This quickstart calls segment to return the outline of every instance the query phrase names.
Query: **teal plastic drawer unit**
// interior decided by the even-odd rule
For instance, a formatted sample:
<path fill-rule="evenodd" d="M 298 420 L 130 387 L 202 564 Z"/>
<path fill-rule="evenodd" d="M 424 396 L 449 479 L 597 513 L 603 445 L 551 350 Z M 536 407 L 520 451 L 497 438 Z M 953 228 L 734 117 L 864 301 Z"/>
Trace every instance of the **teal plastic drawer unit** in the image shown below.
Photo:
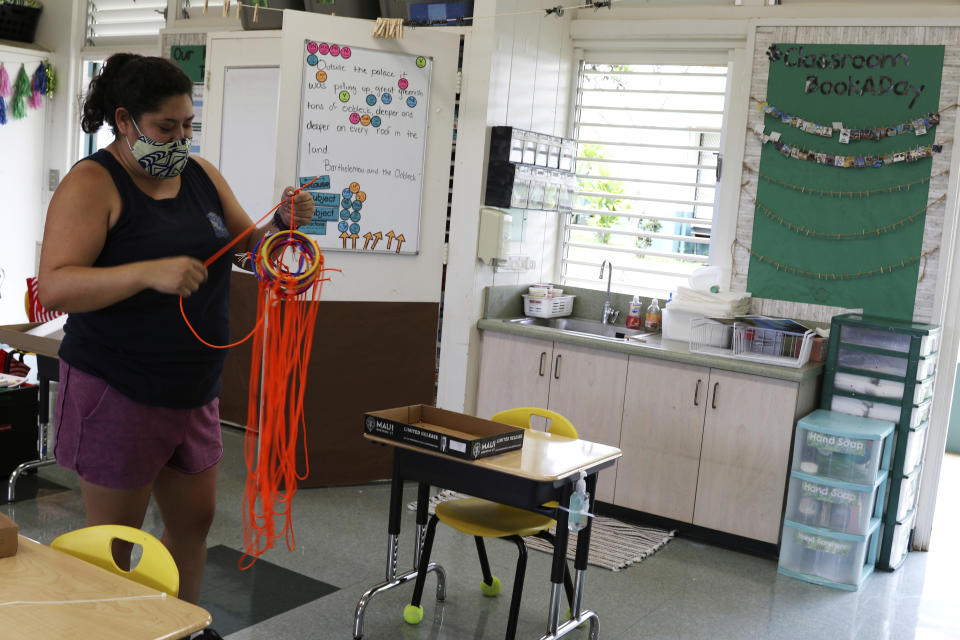
<path fill-rule="evenodd" d="M 836 532 L 862 535 L 868 532 L 872 521 L 881 517 L 885 504 L 887 475 L 882 473 L 872 485 L 855 484 L 792 471 L 789 486 L 785 515 L 786 519 L 807 526 L 832 530 Z"/>
<path fill-rule="evenodd" d="M 881 473 L 889 469 L 892 447 L 892 434 L 895 426 L 892 422 L 860 417 L 819 409 L 798 420 L 794 444 L 793 471 L 852 483 L 874 485 Z"/>
<path fill-rule="evenodd" d="M 865 535 L 858 535 L 834 532 L 808 526 L 786 520 L 784 524 L 778 570 L 781 574 L 809 582 L 844 590 L 857 590 L 866 578 L 873 572 L 877 556 L 880 519 L 873 519 Z"/>

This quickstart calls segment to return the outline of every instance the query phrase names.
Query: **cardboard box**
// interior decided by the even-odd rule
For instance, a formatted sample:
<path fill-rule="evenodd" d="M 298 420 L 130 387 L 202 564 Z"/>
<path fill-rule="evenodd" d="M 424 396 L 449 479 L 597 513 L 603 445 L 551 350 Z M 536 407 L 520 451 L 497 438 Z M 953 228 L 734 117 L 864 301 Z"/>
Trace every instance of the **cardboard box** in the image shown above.
<path fill-rule="evenodd" d="M 12 556 L 16 554 L 18 547 L 18 526 L 8 517 L 0 512 L 0 558 Z"/>
<path fill-rule="evenodd" d="M 20 324 L 0 326 L 0 344 L 5 344 L 26 352 L 57 358 L 62 336 L 62 327 L 48 335 L 33 335 L 27 332 L 43 325 L 43 323 L 25 323 Z M 54 319 L 50 324 L 58 322 Z M 65 318 L 60 323 L 61 325 Z"/>
<path fill-rule="evenodd" d="M 419 404 L 365 413 L 364 429 L 366 433 L 461 458 L 472 460 L 522 448 L 525 429 L 437 408 L 429 405 Z"/>

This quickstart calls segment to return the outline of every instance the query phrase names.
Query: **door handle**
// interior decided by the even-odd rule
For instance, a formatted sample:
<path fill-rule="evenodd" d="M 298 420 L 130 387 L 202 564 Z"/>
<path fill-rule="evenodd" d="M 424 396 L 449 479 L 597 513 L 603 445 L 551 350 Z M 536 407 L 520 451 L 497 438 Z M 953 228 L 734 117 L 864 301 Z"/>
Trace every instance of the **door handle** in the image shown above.
<path fill-rule="evenodd" d="M 540 377 L 543 377 L 545 374 L 544 369 L 546 353 L 547 352 L 543 351 L 540 356 L 539 370 L 538 371 Z"/>
<path fill-rule="evenodd" d="M 694 402 L 694 406 L 699 406 L 699 393 L 701 388 L 702 380 L 698 378 L 695 389 Z"/>
<path fill-rule="evenodd" d="M 719 385 L 718 381 L 714 386 L 713 393 L 712 404 L 712 408 L 715 409 L 717 408 L 716 401 Z"/>
<path fill-rule="evenodd" d="M 557 354 L 555 361 L 554 374 L 554 378 L 559 380 L 560 376 L 560 368 L 561 354 Z"/>

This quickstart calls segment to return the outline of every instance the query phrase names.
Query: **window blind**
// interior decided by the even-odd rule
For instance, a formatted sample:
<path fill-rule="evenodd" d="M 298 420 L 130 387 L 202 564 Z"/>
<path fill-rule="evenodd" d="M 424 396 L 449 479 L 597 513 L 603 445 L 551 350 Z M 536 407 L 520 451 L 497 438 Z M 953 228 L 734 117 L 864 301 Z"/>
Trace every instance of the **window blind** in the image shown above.
<path fill-rule="evenodd" d="M 86 40 L 88 47 L 107 47 L 151 43 L 156 40 L 160 30 L 166 23 L 165 15 L 167 7 L 167 0 L 88 0 Z"/>

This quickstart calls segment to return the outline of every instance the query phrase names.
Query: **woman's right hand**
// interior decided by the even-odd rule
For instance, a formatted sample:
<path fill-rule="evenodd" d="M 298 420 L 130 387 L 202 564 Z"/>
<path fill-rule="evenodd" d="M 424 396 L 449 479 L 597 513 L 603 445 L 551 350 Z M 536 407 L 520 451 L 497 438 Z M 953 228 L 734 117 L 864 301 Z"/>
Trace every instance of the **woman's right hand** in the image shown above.
<path fill-rule="evenodd" d="M 187 256 L 178 256 L 176 257 L 164 258 L 145 262 L 148 286 L 162 293 L 177 295 L 183 297 L 187 297 L 194 293 L 207 278 L 207 269 L 200 260 Z"/>

